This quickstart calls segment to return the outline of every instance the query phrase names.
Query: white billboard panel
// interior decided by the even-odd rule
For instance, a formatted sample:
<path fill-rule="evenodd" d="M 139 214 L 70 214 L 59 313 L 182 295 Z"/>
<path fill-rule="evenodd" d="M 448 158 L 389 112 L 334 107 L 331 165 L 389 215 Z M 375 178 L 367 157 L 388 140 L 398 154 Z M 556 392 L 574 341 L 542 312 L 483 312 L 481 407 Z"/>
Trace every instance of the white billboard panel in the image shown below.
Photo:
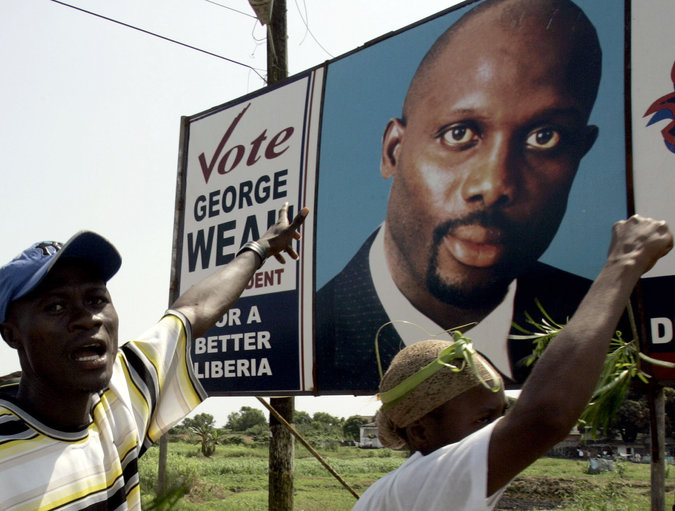
<path fill-rule="evenodd" d="M 675 3 L 668 0 L 652 0 L 648 2 L 632 1 L 631 24 L 631 76 L 633 171 L 635 210 L 642 215 L 667 220 L 671 226 L 675 226 L 675 207 L 673 203 L 673 192 L 675 184 L 675 34 L 672 30 L 672 21 L 675 17 Z M 675 281 L 675 254 L 671 253 L 658 262 L 643 281 L 645 303 L 646 337 L 644 346 L 654 357 L 675 362 L 675 302 L 672 291 Z M 675 380 L 675 371 L 656 368 L 656 374 L 664 379 Z"/>
<path fill-rule="evenodd" d="M 180 293 L 231 260 L 244 243 L 257 239 L 276 221 L 279 209 L 287 201 L 291 206 L 290 218 L 303 206 L 314 207 L 316 148 L 323 69 L 317 69 L 279 87 L 188 119 L 184 171 L 184 210 L 182 228 L 180 262 Z M 194 369 L 209 393 L 274 392 L 299 392 L 312 390 L 312 333 L 303 327 L 306 311 L 311 309 L 313 242 L 313 223 L 310 217 L 303 227 L 304 236 L 297 248 L 302 261 L 282 264 L 272 258 L 256 273 L 234 308 L 206 335 L 193 343 Z"/>

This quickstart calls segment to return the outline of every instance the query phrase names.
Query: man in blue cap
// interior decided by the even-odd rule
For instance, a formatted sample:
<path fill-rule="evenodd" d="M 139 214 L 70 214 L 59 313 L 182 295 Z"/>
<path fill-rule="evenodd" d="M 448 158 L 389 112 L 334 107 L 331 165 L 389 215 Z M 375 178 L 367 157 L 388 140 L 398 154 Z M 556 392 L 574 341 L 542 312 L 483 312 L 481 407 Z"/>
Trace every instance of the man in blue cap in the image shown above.
<path fill-rule="evenodd" d="M 289 224 L 287 203 L 280 211 L 278 221 L 256 242 L 246 243 L 231 262 L 184 293 L 153 328 L 118 349 L 118 317 L 105 283 L 120 269 L 121 258 L 114 246 L 98 234 L 83 230 L 65 243 L 44 242 L 33 245 L 0 269 L 0 332 L 5 341 L 18 352 L 22 373 L 19 383 L 0 387 L 0 509 L 141 509 L 137 457 L 207 396 L 193 373 L 189 358 L 190 339 L 203 335 L 233 305 L 263 260 L 272 255 L 284 263 L 283 251 L 295 260 L 298 256 L 291 245 L 308 212 L 306 208 Z"/>

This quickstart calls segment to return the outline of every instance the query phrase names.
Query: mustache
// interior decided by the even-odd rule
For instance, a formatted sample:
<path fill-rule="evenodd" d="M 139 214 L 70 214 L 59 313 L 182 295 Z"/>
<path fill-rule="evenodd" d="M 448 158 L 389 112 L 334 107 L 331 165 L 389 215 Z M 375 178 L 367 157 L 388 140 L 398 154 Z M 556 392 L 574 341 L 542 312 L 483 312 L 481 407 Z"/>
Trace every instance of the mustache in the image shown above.
<path fill-rule="evenodd" d="M 479 226 L 495 233 L 499 242 L 504 243 L 519 239 L 522 235 L 523 229 L 519 226 L 505 217 L 500 211 L 492 210 L 479 210 L 468 214 L 462 217 L 447 220 L 436 227 L 433 232 L 433 245 L 439 244 L 444 237 L 454 232 L 457 228 L 467 226 Z"/>

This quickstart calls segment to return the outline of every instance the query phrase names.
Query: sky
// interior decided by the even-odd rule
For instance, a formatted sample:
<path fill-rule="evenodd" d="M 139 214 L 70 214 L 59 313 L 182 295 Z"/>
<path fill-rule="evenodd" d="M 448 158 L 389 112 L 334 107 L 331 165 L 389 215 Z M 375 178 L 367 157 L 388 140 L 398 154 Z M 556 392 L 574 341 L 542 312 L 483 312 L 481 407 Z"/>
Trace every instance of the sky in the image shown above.
<path fill-rule="evenodd" d="M 67 0 L 69 4 L 220 56 L 206 54 L 49 0 L 0 0 L 0 59 L 3 77 L 0 81 L 2 178 L 0 201 L 0 265 L 8 261 L 33 242 L 45 240 L 65 241 L 78 230 L 91 229 L 110 239 L 123 256 L 123 268 L 108 284 L 120 318 L 120 340 L 131 338 L 153 324 L 167 309 L 180 120 L 264 87 L 266 62 L 265 29 L 254 17 L 247 0 Z M 454 0 L 411 2 L 403 0 L 287 0 L 289 75 L 295 74 L 344 54 L 385 33 L 399 29 L 458 3 Z M 296 397 L 296 408 L 312 414 L 320 410 L 342 417 L 374 414 L 379 405 L 374 396 L 304 397 Z M 229 414 L 247 406 L 265 409 L 254 398 L 220 397 L 207 400 L 194 413 L 211 413 L 222 426 Z M 0 375 L 20 369 L 16 354 L 2 342 L 0 346 Z"/>

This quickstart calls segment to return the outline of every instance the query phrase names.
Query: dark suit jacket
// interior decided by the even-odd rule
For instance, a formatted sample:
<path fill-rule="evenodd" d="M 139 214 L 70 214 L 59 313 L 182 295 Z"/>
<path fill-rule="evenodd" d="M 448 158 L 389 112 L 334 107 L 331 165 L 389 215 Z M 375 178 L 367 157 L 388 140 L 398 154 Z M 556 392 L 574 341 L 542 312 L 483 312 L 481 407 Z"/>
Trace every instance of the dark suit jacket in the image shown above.
<path fill-rule="evenodd" d="M 376 394 L 380 379 L 375 352 L 375 339 L 378 329 L 390 320 L 384 310 L 376 293 L 369 269 L 368 253 L 376 235 L 376 231 L 366 241 L 343 270 L 317 292 L 316 311 L 316 378 L 318 390 L 324 392 L 348 391 L 357 394 Z M 590 286 L 589 280 L 541 263 L 535 263 L 529 271 L 519 277 L 515 299 L 513 322 L 530 330 L 530 325 L 526 322 L 525 311 L 539 320 L 541 315 L 534 301 L 537 297 L 544 309 L 556 322 L 564 324 L 569 319 Z M 522 340 L 508 340 L 508 350 L 515 381 L 506 382 L 513 387 L 524 381 L 529 371 L 520 361 L 531 352 L 531 342 Z M 382 368 L 386 370 L 393 356 L 404 346 L 393 326 L 382 329 L 378 342 Z"/>

